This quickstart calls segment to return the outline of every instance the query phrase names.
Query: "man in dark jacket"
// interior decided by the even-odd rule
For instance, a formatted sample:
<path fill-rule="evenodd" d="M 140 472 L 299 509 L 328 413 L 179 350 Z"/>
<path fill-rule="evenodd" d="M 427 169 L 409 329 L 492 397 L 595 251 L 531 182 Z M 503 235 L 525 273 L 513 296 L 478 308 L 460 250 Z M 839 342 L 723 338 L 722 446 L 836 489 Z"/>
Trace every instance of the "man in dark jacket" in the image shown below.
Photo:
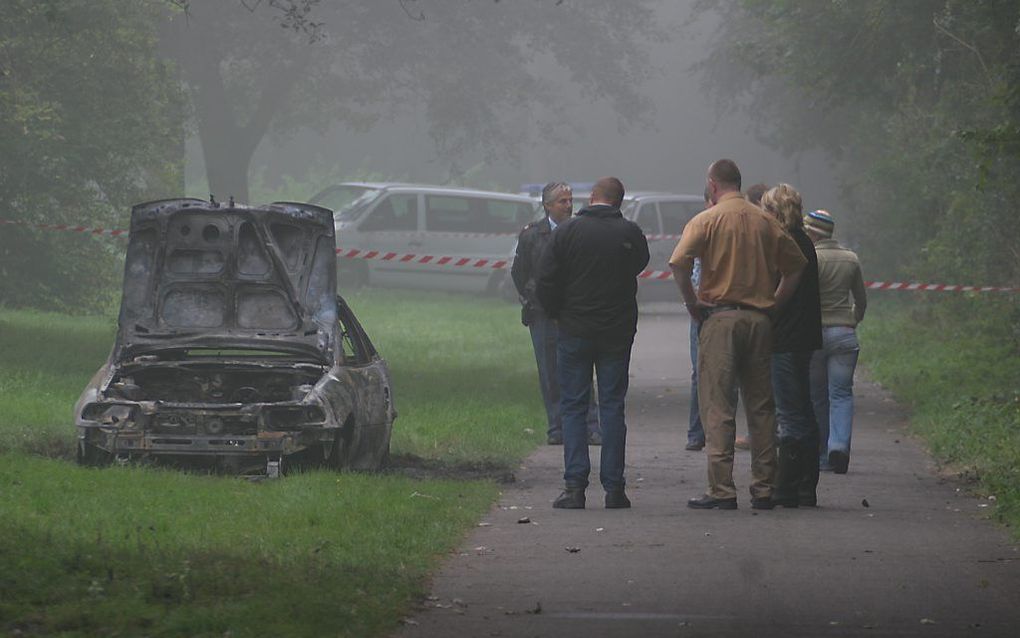
<path fill-rule="evenodd" d="M 558 228 L 541 257 L 536 289 L 537 297 L 549 316 L 557 320 L 559 328 L 558 374 L 564 441 L 565 489 L 552 506 L 556 508 L 580 509 L 585 507 L 585 493 L 591 468 L 585 425 L 585 414 L 590 397 L 592 370 L 597 376 L 602 444 L 600 480 L 606 492 L 606 508 L 625 508 L 631 506 L 625 492 L 624 476 L 626 433 L 624 414 L 631 349 L 637 325 L 636 277 L 650 261 L 647 242 L 638 225 L 623 218 L 619 208 L 624 196 L 623 184 L 616 177 L 598 179 L 592 190 L 589 206 Z"/>
<path fill-rule="evenodd" d="M 557 378 L 556 352 L 558 337 L 556 322 L 548 317 L 535 295 L 536 279 L 540 257 L 556 228 L 571 217 L 573 203 L 571 186 L 563 182 L 550 182 L 542 190 L 542 202 L 546 215 L 545 219 L 527 224 L 520 233 L 512 262 L 511 275 L 522 305 L 522 323 L 529 328 L 537 364 L 540 388 L 547 415 L 547 441 L 549 445 L 559 445 L 563 443 L 562 424 L 559 406 L 560 393 Z M 589 443 L 597 444 L 601 441 L 594 398 L 588 408 L 587 420 Z"/>

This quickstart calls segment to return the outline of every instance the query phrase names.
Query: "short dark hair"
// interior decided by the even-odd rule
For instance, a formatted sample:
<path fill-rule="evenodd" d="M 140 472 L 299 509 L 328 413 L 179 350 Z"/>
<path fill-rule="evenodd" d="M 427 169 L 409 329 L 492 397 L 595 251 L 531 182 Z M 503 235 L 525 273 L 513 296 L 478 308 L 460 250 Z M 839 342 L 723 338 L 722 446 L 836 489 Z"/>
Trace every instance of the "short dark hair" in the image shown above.
<path fill-rule="evenodd" d="M 769 188 L 765 183 L 757 183 L 747 188 L 746 195 L 748 201 L 757 206 L 761 206 L 761 201 L 764 194 Z"/>
<path fill-rule="evenodd" d="M 708 174 L 709 178 L 720 185 L 729 187 L 739 191 L 741 188 L 741 174 L 735 162 L 729 159 L 721 159 L 714 162 L 709 168 Z"/>
<path fill-rule="evenodd" d="M 597 180 L 592 188 L 592 198 L 607 202 L 614 206 L 618 207 L 622 204 L 625 192 L 622 182 L 617 177 L 602 177 Z"/>

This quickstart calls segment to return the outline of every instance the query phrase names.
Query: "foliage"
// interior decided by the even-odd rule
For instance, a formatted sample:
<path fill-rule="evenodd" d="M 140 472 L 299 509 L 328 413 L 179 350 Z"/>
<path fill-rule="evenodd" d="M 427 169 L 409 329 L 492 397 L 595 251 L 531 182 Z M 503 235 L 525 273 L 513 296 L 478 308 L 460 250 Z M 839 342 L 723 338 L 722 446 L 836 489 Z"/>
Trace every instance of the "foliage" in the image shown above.
<path fill-rule="evenodd" d="M 1011 0 L 970 1 L 966 0 L 830 0 L 814 2 L 787 0 L 700 0 L 701 10 L 715 9 L 726 16 L 703 68 L 708 90 L 735 108 L 744 108 L 755 117 L 763 137 L 788 153 L 819 147 L 837 162 L 852 209 L 834 212 L 841 236 L 858 238 L 866 270 L 877 277 L 939 277 L 986 285 L 1020 283 L 1020 217 L 1016 213 L 1020 184 L 1015 179 L 1020 163 L 1020 7 Z"/>
<path fill-rule="evenodd" d="M 966 476 L 978 479 L 982 493 L 996 496 L 998 516 L 1012 526 L 1014 536 L 1020 538 L 1020 354 L 1020 334 L 1010 331 L 1010 323 L 993 319 L 1012 312 L 1014 325 L 1020 322 L 1020 310 L 1009 300 L 976 297 L 964 300 L 954 299 L 934 300 L 922 305 L 881 300 L 869 307 L 869 318 L 859 328 L 867 347 L 862 349 L 862 361 L 877 380 L 913 407 L 912 427 L 925 437 L 936 459 Z"/>
<path fill-rule="evenodd" d="M 115 0 L 11 0 L 0 3 L 0 218 L 30 223 L 66 223 L 118 228 L 124 225 L 130 205 L 142 200 L 165 196 L 178 189 L 183 123 L 183 103 L 172 68 L 155 57 L 155 23 L 163 4 L 154 0 L 124 4 Z M 117 253 L 108 243 L 17 226 L 0 226 L 0 304 L 91 312 L 106 306 L 117 275 Z"/>
<path fill-rule="evenodd" d="M 361 129 L 396 111 L 415 110 L 427 114 L 428 132 L 454 181 L 477 160 L 510 155 L 526 143 L 530 125 L 546 138 L 570 120 L 557 109 L 564 82 L 570 82 L 590 100 L 605 99 L 626 123 L 641 122 L 650 108 L 637 89 L 650 68 L 644 42 L 660 36 L 649 0 L 621 3 L 610 0 L 590 0 L 581 9 L 561 2 L 513 3 L 432 0 L 406 4 L 402 2 L 282 2 L 250 5 L 253 11 L 242 11 L 235 2 L 195 3 L 180 1 L 188 10 L 175 13 L 163 32 L 163 48 L 178 62 L 191 96 L 211 189 L 224 201 L 229 194 L 248 202 L 248 170 L 253 151 L 266 136 L 285 136 L 301 126 L 321 131 L 337 123 Z M 536 122 L 537 106 L 548 106 L 553 118 Z M 299 14 L 281 15 L 281 5 L 298 5 Z M 558 69 L 565 80 L 554 81 L 544 72 Z"/>

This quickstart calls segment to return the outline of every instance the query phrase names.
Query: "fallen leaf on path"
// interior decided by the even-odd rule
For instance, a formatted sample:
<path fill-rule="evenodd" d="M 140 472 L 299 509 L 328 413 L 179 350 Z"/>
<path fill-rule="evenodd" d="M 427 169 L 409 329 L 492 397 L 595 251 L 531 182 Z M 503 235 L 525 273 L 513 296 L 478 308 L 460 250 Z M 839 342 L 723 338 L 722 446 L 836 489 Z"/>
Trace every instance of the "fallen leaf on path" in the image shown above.
<path fill-rule="evenodd" d="M 861 505 L 866 508 L 870 507 L 870 505 L 867 499 L 865 498 L 863 499 L 862 500 Z"/>
<path fill-rule="evenodd" d="M 518 519 L 517 522 L 519 524 L 526 524 L 531 523 L 531 519 L 529 517 L 525 516 Z"/>
<path fill-rule="evenodd" d="M 927 618 L 922 618 L 920 621 L 921 624 L 930 625 L 938 624 L 935 622 L 937 621 Z"/>
<path fill-rule="evenodd" d="M 581 547 L 571 546 L 566 546 L 565 550 L 570 553 L 577 553 L 581 551 Z"/>

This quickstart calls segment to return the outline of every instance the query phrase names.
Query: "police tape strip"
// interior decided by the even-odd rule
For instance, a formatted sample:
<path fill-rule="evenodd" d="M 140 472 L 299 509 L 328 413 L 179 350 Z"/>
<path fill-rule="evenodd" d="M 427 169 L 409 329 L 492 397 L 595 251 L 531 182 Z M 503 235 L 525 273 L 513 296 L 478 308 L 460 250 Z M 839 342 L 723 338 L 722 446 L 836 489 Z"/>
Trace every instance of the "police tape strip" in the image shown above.
<path fill-rule="evenodd" d="M 864 282 L 867 289 L 891 290 L 924 291 L 965 292 L 1020 292 L 1020 287 L 1003 287 L 981 286 L 933 284 L 890 282 Z"/>
<path fill-rule="evenodd" d="M 378 260 L 392 262 L 439 266 L 462 267 L 493 270 L 502 270 L 508 266 L 508 260 L 502 259 L 470 258 L 465 257 L 407 254 L 370 250 L 337 248 L 336 252 L 339 257 L 349 259 Z M 957 292 L 1020 292 L 1020 287 L 981 286 L 872 281 L 864 283 L 866 288 L 880 290 Z M 61 231 L 126 239 L 130 231 L 123 229 L 114 229 L 92 228 L 67 224 L 46 224 L 0 219 L 0 225 L 18 225 L 48 230 Z M 662 281 L 672 279 L 672 271 L 647 270 L 638 274 L 638 279 L 649 281 Z M 669 235 L 651 235 L 648 239 L 671 239 L 676 237 Z M 466 236 L 471 234 L 460 234 Z"/>
<path fill-rule="evenodd" d="M 425 265 L 483 268 L 496 270 L 505 269 L 508 264 L 507 260 L 426 255 L 406 254 L 368 250 L 336 248 L 337 256 L 348 259 L 378 260 L 403 263 L 413 263 Z"/>
<path fill-rule="evenodd" d="M 65 231 L 83 234 L 123 238 L 127 238 L 129 231 L 125 229 L 119 229 L 115 230 L 99 228 L 92 228 L 67 224 L 53 224 L 33 223 L 21 221 L 0 219 L 0 225 L 18 225 L 47 230 Z"/>

